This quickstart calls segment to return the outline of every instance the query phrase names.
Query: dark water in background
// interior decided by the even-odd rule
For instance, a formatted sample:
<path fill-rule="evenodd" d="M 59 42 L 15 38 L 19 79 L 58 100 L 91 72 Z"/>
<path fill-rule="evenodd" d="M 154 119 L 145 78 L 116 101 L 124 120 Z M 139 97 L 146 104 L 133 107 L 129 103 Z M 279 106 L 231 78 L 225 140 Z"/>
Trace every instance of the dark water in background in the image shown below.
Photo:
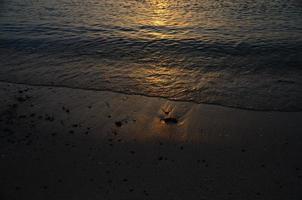
<path fill-rule="evenodd" d="M 118 91 L 126 93 L 165 97 L 172 99 L 217 104 L 251 109 L 295 111 L 302 110 L 302 1 L 298 0 L 0 0 L 0 80 L 23 83 L 55 85 L 71 87 Z"/>

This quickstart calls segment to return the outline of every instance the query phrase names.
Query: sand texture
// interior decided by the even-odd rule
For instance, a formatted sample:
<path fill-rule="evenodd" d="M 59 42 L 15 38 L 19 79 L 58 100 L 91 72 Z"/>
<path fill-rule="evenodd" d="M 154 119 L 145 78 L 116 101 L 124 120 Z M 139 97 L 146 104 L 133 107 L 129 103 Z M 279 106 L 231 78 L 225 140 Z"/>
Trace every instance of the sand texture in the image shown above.
<path fill-rule="evenodd" d="M 0 199 L 7 200 L 19 199 L 42 200 L 50 199 L 55 200 L 134 199 L 237 199 L 244 200 L 251 199 L 297 200 L 302 198 L 302 112 L 259 112 L 185 102 L 176 102 L 163 99 L 101 91 L 92 91 L 59 87 L 33 86 L 1 82 L 0 90 Z"/>

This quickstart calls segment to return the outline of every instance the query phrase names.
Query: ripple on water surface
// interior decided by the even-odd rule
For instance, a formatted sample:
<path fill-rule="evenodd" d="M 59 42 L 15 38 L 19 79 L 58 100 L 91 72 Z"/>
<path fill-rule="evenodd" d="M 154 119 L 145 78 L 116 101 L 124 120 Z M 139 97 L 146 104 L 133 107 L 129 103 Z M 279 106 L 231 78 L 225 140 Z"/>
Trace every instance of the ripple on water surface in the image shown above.
<path fill-rule="evenodd" d="M 84 1 L 78 0 L 70 1 L 64 0 L 50 1 L 46 0 L 32 1 L 10 0 L 12 1 L 1 1 L 0 11 L 0 62 L 0 79 L 6 81 L 38 84 L 57 85 L 102 90 L 109 90 L 127 93 L 166 97 L 170 99 L 208 103 L 251 109 L 295 111 L 302 110 L 302 86 L 301 82 L 302 44 L 302 6 L 300 1 L 266 0 L 247 1 L 239 0 L 205 1 L 165 0 L 94 0 Z"/>

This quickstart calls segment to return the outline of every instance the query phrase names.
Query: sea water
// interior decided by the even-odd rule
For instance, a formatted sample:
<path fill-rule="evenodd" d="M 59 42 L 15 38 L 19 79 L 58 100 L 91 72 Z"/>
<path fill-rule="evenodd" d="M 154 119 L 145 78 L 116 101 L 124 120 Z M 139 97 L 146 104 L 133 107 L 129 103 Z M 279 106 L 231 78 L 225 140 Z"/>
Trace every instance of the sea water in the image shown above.
<path fill-rule="evenodd" d="M 302 111 L 302 0 L 296 0 L 0 0 L 0 81 L 29 84 L 57 86 L 95 90 L 106 90 L 125 93 L 168 98 L 174 100 L 189 101 L 258 110 Z"/>

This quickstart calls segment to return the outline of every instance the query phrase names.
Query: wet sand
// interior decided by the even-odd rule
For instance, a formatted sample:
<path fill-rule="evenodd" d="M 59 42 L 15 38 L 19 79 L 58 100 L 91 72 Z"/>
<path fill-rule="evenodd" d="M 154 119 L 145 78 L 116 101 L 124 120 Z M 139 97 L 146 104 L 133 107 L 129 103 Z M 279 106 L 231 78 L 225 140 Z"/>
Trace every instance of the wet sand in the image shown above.
<path fill-rule="evenodd" d="M 58 200 L 103 199 L 249 199 L 286 199 L 297 200 L 302 198 L 302 112 L 262 112 L 243 110 L 211 105 L 169 101 L 165 99 L 115 93 L 103 91 L 91 91 L 76 89 L 16 84 L 0 82 L 0 198 L 5 200 L 20 199 L 54 199 Z"/>

